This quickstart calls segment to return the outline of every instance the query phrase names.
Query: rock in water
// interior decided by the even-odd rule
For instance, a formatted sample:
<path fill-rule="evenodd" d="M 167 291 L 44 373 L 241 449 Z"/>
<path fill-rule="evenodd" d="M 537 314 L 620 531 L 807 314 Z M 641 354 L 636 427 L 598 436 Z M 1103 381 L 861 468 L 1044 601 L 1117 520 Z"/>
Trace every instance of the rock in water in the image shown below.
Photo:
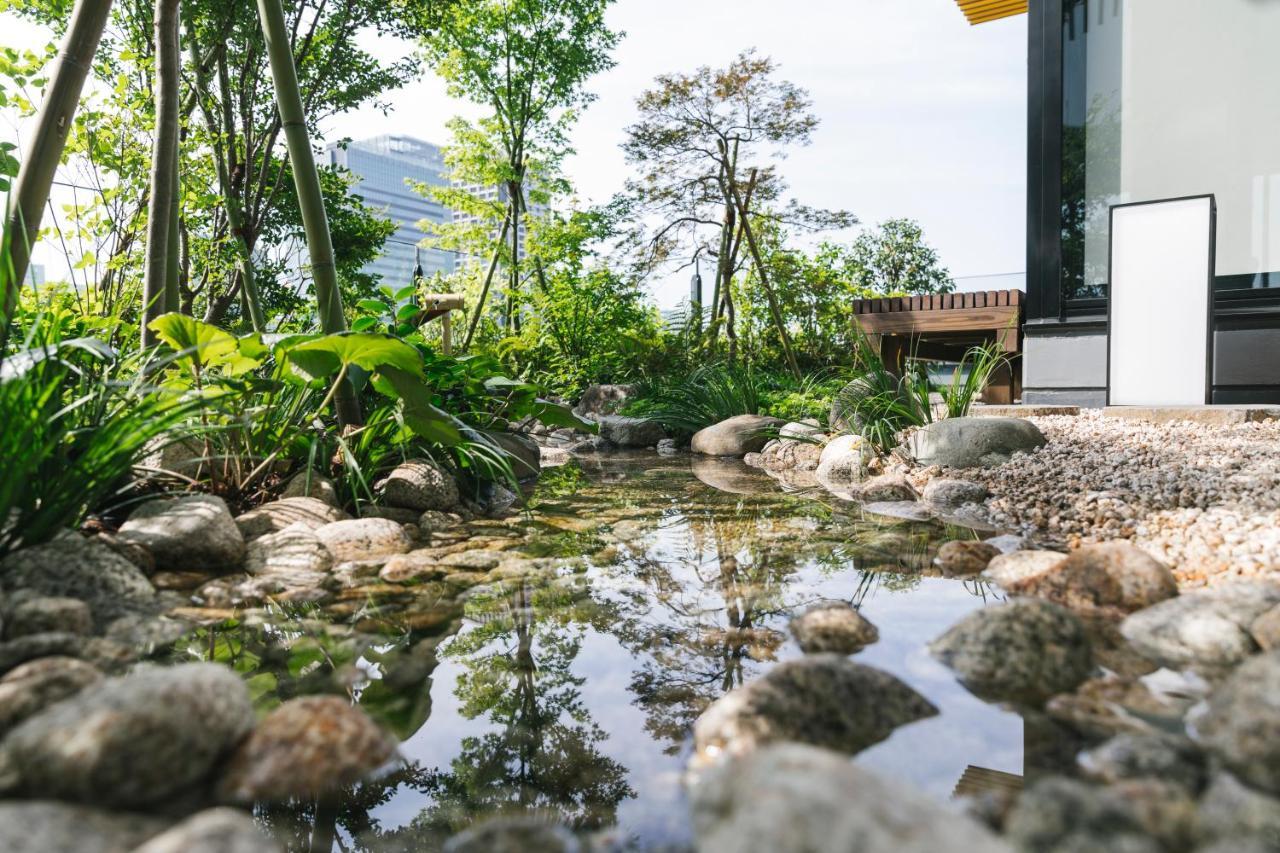
<path fill-rule="evenodd" d="M 47 707 L 74 695 L 103 677 L 94 666 L 75 658 L 55 656 L 41 658 L 18 666 L 0 678 L 0 738 L 13 727 Z"/>
<path fill-rule="evenodd" d="M 667 436 L 660 423 L 645 418 L 608 415 L 599 418 L 599 436 L 614 445 L 626 448 L 642 448 L 655 446 Z"/>
<path fill-rule="evenodd" d="M 843 434 L 835 437 L 823 447 L 816 472 L 819 482 L 846 485 L 861 479 L 867 459 L 867 450 L 861 437 L 853 434 Z"/>
<path fill-rule="evenodd" d="M 1032 451 L 1048 443 L 1038 428 L 1029 421 L 1013 418 L 981 417 L 947 418 L 930 424 L 916 432 L 909 441 L 909 450 L 913 458 L 923 466 L 936 465 L 952 468 L 996 467 L 1009 461 L 1015 453 Z"/>
<path fill-rule="evenodd" d="M 518 480 L 524 480 L 537 477 L 541 469 L 541 448 L 534 440 L 523 434 L 504 431 L 484 431 L 484 435 L 490 439 L 510 457 L 513 472 Z"/>
<path fill-rule="evenodd" d="M 233 808 L 215 808 L 199 812 L 163 832 L 136 849 L 133 853 L 280 853 L 280 846 L 264 835 L 250 815 Z"/>
<path fill-rule="evenodd" d="M 138 845 L 160 832 L 168 822 L 162 818 L 128 813 L 110 812 L 86 806 L 52 801 L 37 800 L 0 802 L 0 849 L 8 853 L 131 853 Z"/>
<path fill-rule="evenodd" d="M 943 543 L 933 563 L 948 577 L 973 575 L 981 573 L 993 559 L 1000 555 L 998 548 L 985 542 L 959 540 Z"/>
<path fill-rule="evenodd" d="M 781 419 L 750 414 L 735 416 L 703 429 L 694 434 L 691 443 L 691 452 L 712 456 L 730 456 L 741 457 L 748 453 L 759 452 L 772 437 L 772 433 L 785 424 Z"/>
<path fill-rule="evenodd" d="M 314 530 L 316 536 L 332 554 L 335 563 L 375 559 L 408 552 L 413 544 L 403 525 L 389 519 L 376 518 L 341 520 Z"/>
<path fill-rule="evenodd" d="M 212 495 L 197 494 L 173 498 L 161 498 L 146 502 L 133 511 L 119 532 L 118 539 L 147 547 L 154 557 L 158 570 L 233 570 L 239 568 L 245 556 L 244 538 L 222 499 Z"/>
<path fill-rule="evenodd" d="M 699 853 L 938 853 L 942 851 L 982 851 L 986 853 L 1007 853 L 1011 848 L 984 827 L 904 785 L 892 782 L 854 764 L 843 755 L 803 744 L 773 744 L 702 774 L 691 787 L 690 796 Z"/>
<path fill-rule="evenodd" d="M 924 501 L 937 508 L 945 510 L 955 510 L 967 505 L 985 501 L 989 493 L 986 487 L 980 484 L 963 480 L 935 478 L 925 486 L 922 497 Z"/>
<path fill-rule="evenodd" d="M 886 474 L 868 479 L 859 486 L 855 493 L 858 499 L 867 503 L 904 502 L 915 502 L 919 498 L 904 476 L 896 474 Z"/>
<path fill-rule="evenodd" d="M 1177 595 L 1176 579 L 1168 567 L 1126 541 L 1082 546 L 1051 568 L 1039 574 L 1005 584 L 1004 589 L 1012 595 L 1021 595 L 1047 599 L 1079 611 L 1123 615 L 1148 607 Z"/>
<path fill-rule="evenodd" d="M 1128 616 L 1120 626 L 1121 633 L 1143 656 L 1174 669 L 1192 666 L 1224 667 L 1236 664 L 1259 649 L 1250 631 L 1254 620 L 1280 601 L 1280 584 L 1241 581 L 1172 598 Z"/>
<path fill-rule="evenodd" d="M 379 485 L 383 499 L 387 505 L 420 511 L 433 510 L 449 511 L 459 503 L 459 495 L 456 481 L 452 473 L 430 460 L 421 459 L 406 462 L 396 467 Z"/>
<path fill-rule="evenodd" d="M 578 403 L 573 407 L 573 413 L 579 417 L 596 418 L 602 415 L 608 415 L 612 414 L 622 407 L 634 392 L 634 387 L 630 385 L 590 385 L 585 390 Z"/>
<path fill-rule="evenodd" d="M 975 611 L 930 644 L 932 654 L 956 672 L 961 681 L 979 697 L 996 700 L 1039 704 L 1055 694 L 1071 690 L 1087 678 L 1093 667 L 1091 648 L 1084 626 L 1069 610 L 1050 602 L 1034 600 L 1020 600 Z"/>
<path fill-rule="evenodd" d="M 293 799 L 325 800 L 339 796 L 345 788 L 355 784 L 386 763 L 395 754 L 396 742 L 379 728 L 363 711 L 353 707 L 344 696 L 311 696 L 289 700 L 266 716 L 249 737 L 234 752 L 218 785 L 221 795 L 232 803 L 283 802 Z"/>
<path fill-rule="evenodd" d="M 1256 643 L 1264 650 L 1280 649 L 1280 605 L 1277 605 L 1256 618 L 1250 623 L 1249 630 Z"/>
<path fill-rule="evenodd" d="M 142 572 L 132 563 L 101 542 L 86 539 L 78 535 L 71 535 L 12 553 L 0 561 L 0 583 L 6 590 L 27 590 L 40 595 L 73 597 L 86 602 L 92 611 L 96 622 L 102 627 L 112 619 L 154 604 L 155 590 Z"/>
<path fill-rule="evenodd" d="M 921 695 L 889 673 L 831 654 L 818 654 L 780 664 L 755 681 L 735 689 L 711 705 L 698 719 L 694 727 L 696 763 L 708 764 L 724 754 L 736 755 L 748 752 L 762 744 L 782 740 L 808 743 L 854 754 L 886 738 L 898 727 L 936 714 L 938 709 Z"/>
<path fill-rule="evenodd" d="M 1060 564 L 1066 558 L 1065 554 L 1053 551 L 1031 550 L 1020 550 L 999 555 L 993 558 L 982 573 L 983 578 L 992 581 L 1007 590 L 1010 585 L 1023 580 L 1041 575 Z"/>
<path fill-rule="evenodd" d="M 1253 657 L 1241 665 L 1209 697 L 1207 710 L 1194 721 L 1198 739 L 1229 769 L 1247 784 L 1273 795 L 1280 794 L 1280 650 Z"/>
<path fill-rule="evenodd" d="M 879 637 L 877 628 L 854 608 L 843 602 L 833 602 L 814 606 L 791 621 L 790 629 L 797 642 L 805 652 L 810 654 L 827 652 L 845 655 L 852 654 L 877 641 Z"/>
<path fill-rule="evenodd" d="M 266 503 L 237 517 L 235 521 L 245 539 L 251 541 L 261 536 L 281 531 L 289 527 L 300 526 L 313 530 L 325 525 L 349 518 L 345 512 L 315 497 L 296 496 L 284 498 Z"/>
<path fill-rule="evenodd" d="M 123 808 L 147 806 L 181 792 L 206 778 L 215 765 L 253 726 L 254 714 L 244 682 L 229 668 L 209 663 L 193 663 L 170 667 L 145 667 L 123 677 L 102 681 L 26 720 L 10 733 L 1 746 L 6 760 L 19 773 L 21 791 L 31 797 L 48 797 Z"/>

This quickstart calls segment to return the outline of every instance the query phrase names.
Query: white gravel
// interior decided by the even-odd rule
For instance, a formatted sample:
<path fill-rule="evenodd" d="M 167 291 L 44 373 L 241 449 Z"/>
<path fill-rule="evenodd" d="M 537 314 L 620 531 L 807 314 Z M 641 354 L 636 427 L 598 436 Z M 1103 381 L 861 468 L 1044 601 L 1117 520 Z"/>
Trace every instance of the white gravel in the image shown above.
<path fill-rule="evenodd" d="M 1215 427 L 1186 422 L 1158 425 L 1103 417 L 1097 412 L 1085 412 L 1078 416 L 1031 418 L 1050 440 L 1046 447 L 995 469 L 948 472 L 944 475 L 983 482 L 994 495 L 987 504 L 993 523 L 1071 548 L 1087 541 L 1128 539 L 1171 565 L 1183 586 L 1192 587 L 1237 577 L 1280 573 L 1280 421 Z"/>

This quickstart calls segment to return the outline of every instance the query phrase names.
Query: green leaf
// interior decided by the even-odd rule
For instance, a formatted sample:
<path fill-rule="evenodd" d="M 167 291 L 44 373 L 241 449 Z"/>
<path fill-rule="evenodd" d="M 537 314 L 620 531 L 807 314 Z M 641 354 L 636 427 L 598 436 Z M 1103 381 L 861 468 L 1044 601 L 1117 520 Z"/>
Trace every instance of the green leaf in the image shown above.
<path fill-rule="evenodd" d="M 380 316 L 390 313 L 391 309 L 387 303 L 378 300 L 368 299 L 363 299 L 357 302 L 357 307 L 362 310 Z"/>
<path fill-rule="evenodd" d="M 577 430 L 594 434 L 598 432 L 598 425 L 594 422 L 583 419 L 575 415 L 569 407 L 542 399 L 538 399 L 527 407 L 528 413 L 545 425 L 572 428 Z"/>
<path fill-rule="evenodd" d="M 352 331 L 359 332 L 363 332 L 375 328 L 380 324 L 380 320 L 376 317 L 364 316 L 356 319 L 352 324 Z"/>
<path fill-rule="evenodd" d="M 380 371 L 386 368 L 396 368 L 414 376 L 421 376 L 422 358 L 414 347 L 391 335 L 366 332 L 345 332 L 314 339 L 294 346 L 286 351 L 286 357 L 293 365 L 310 378 L 320 378 L 334 375 L 342 368 L 356 366 L 369 371 Z"/>
<path fill-rule="evenodd" d="M 233 335 L 214 326 L 179 313 L 168 313 L 153 320 L 149 326 L 162 341 L 178 352 L 187 356 L 200 365 L 209 364 L 232 355 L 237 349 L 237 340 Z"/>
<path fill-rule="evenodd" d="M 396 311 L 395 318 L 399 323 L 406 323 L 410 321 L 418 315 L 420 310 L 416 305 L 410 304 L 401 307 Z"/>
<path fill-rule="evenodd" d="M 401 301 L 408 300 L 414 297 L 416 293 L 416 285 L 411 284 L 404 287 L 397 291 L 394 296 L 396 301 Z"/>
<path fill-rule="evenodd" d="M 432 404 L 432 391 L 418 375 L 395 367 L 387 367 L 379 371 L 382 382 L 375 382 L 375 387 L 386 393 L 389 388 L 402 402 L 404 423 L 417 435 L 425 440 L 450 447 L 462 444 L 464 425 L 454 417 Z"/>

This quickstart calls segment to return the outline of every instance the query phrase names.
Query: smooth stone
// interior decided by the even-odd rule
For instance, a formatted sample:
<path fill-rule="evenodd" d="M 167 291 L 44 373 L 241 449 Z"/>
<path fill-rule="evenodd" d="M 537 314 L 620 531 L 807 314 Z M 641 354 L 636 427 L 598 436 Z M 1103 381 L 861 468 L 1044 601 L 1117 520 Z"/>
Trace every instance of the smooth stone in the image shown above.
<path fill-rule="evenodd" d="M 1246 784 L 1272 795 L 1280 794 L 1280 651 L 1272 651 L 1246 660 L 1209 696 L 1207 707 L 1193 720 L 1197 739 L 1217 758 Z"/>
<path fill-rule="evenodd" d="M 47 797 L 125 808 L 147 806 L 186 790 L 207 777 L 220 759 L 253 728 L 255 716 L 244 681 L 230 668 L 209 663 L 190 663 L 173 666 L 141 668 L 123 677 L 103 680 L 31 717 L 12 730 L 0 746 L 8 763 L 17 771 L 23 793 L 31 797 Z"/>
<path fill-rule="evenodd" d="M 418 459 L 403 463 L 395 468 L 378 486 L 386 505 L 422 511 L 429 510 L 450 510 L 459 504 L 459 494 L 454 474 L 432 460 Z"/>
<path fill-rule="evenodd" d="M 612 414 L 622 407 L 634 393 L 634 386 L 619 384 L 594 384 L 587 387 L 572 411 L 577 417 L 595 417 Z"/>
<path fill-rule="evenodd" d="M 0 585 L 7 590 L 26 590 L 36 594 L 58 597 L 73 597 L 86 602 L 92 611 L 96 622 L 102 624 L 127 613 L 154 605 L 155 590 L 144 574 L 132 563 L 104 544 L 75 534 L 12 553 L 0 560 Z"/>
<path fill-rule="evenodd" d="M 933 518 L 933 514 L 928 507 L 917 501 L 906 501 L 872 502 L 863 504 L 861 508 L 864 513 L 907 521 L 920 522 L 927 521 Z"/>
<path fill-rule="evenodd" d="M 819 423 L 813 420 L 788 422 L 781 427 L 778 434 L 780 439 L 790 439 L 825 440 L 826 435 Z"/>
<path fill-rule="evenodd" d="M 867 459 L 868 451 L 862 438 L 854 434 L 843 434 L 835 437 L 824 446 L 820 455 L 816 475 L 819 482 L 845 485 L 858 481 L 863 475 Z"/>
<path fill-rule="evenodd" d="M 0 801 L 0 849 L 8 853 L 132 853 L 139 845 L 163 830 L 168 822 L 160 817 L 123 812 L 113 812 L 76 804 L 45 800 L 23 800 L 19 801 Z"/>
<path fill-rule="evenodd" d="M 52 656 L 30 661 L 11 670 L 0 679 L 0 738 L 15 726 L 53 704 L 74 695 L 102 678 L 102 674 L 92 665 L 76 658 Z"/>
<path fill-rule="evenodd" d="M 1220 772 L 1215 775 L 1200 801 L 1198 825 L 1202 840 L 1230 843 L 1230 849 L 1242 853 L 1249 842 L 1263 842 L 1272 853 L 1280 847 L 1280 799 L 1250 788 L 1229 773 Z"/>
<path fill-rule="evenodd" d="M 1067 555 L 1055 551 L 1033 550 L 1019 550 L 1011 553 L 1002 554 L 993 558 L 982 573 L 983 578 L 993 582 L 1005 589 L 1015 583 L 1039 576 L 1060 564 Z"/>
<path fill-rule="evenodd" d="M 265 835 L 248 813 L 232 808 L 213 808 L 196 813 L 138 847 L 133 853 L 280 853 L 280 846 Z"/>
<path fill-rule="evenodd" d="M 1001 585 L 1008 593 L 1047 599 L 1079 611 L 1123 615 L 1146 608 L 1178 595 L 1177 582 L 1169 568 L 1140 549 L 1124 541 L 1082 546 L 1053 567 L 1041 573 Z"/>
<path fill-rule="evenodd" d="M 983 540 L 984 542 L 997 548 L 1002 555 L 1010 554 L 1023 550 L 1027 543 L 1026 538 L 1015 534 L 1002 534 Z"/>
<path fill-rule="evenodd" d="M 450 838 L 443 846 L 443 853 L 580 853 L 585 849 L 569 829 L 535 816 L 514 816 L 488 819 Z"/>
<path fill-rule="evenodd" d="M 212 495 L 196 494 L 173 498 L 161 498 L 148 501 L 135 509 L 120 529 L 118 536 L 120 540 L 144 545 L 154 557 L 157 569 L 176 570 L 228 570 L 240 568 L 245 556 L 245 539 L 222 498 Z"/>
<path fill-rule="evenodd" d="M 936 465 L 956 469 L 1000 466 L 1007 462 L 1018 452 L 1031 452 L 1048 443 L 1039 429 L 1029 421 L 1013 418 L 985 417 L 960 417 L 934 422 L 916 431 L 908 442 L 909 453 L 922 466 Z"/>
<path fill-rule="evenodd" d="M 236 749 L 228 761 L 217 786 L 220 796 L 233 803 L 284 802 L 292 800 L 327 800 L 339 797 L 348 789 L 388 762 L 395 753 L 397 743 L 362 711 L 352 706 L 345 696 L 307 696 L 289 700 L 268 714 Z"/>
<path fill-rule="evenodd" d="M 125 541 L 112 534 L 98 533 L 93 539 L 107 546 L 133 564 L 147 577 L 154 575 L 156 571 L 155 559 L 148 548 L 136 542 Z"/>
<path fill-rule="evenodd" d="M 812 442 L 785 439 L 769 441 L 759 453 L 748 453 L 743 458 L 745 463 L 771 471 L 814 471 L 819 465 L 823 446 Z"/>
<path fill-rule="evenodd" d="M 335 563 L 375 559 L 408 552 L 413 544 L 403 525 L 389 519 L 373 518 L 340 520 L 317 528 L 315 534 L 333 556 Z"/>
<path fill-rule="evenodd" d="M 852 654 L 877 641 L 880 637 L 877 628 L 850 605 L 843 602 L 830 602 L 812 607 L 790 621 L 790 631 L 803 651 L 810 654 L 828 652 L 845 655 Z"/>
<path fill-rule="evenodd" d="M 1213 588 L 1180 595 L 1128 616 L 1120 625 L 1121 633 L 1140 654 L 1164 666 L 1176 669 L 1191 666 L 1225 667 L 1236 664 L 1258 651 L 1258 646 L 1249 630 L 1254 620 L 1280 602 L 1280 584 L 1261 582 L 1238 581 Z"/>
<path fill-rule="evenodd" d="M 615 415 L 605 415 L 598 418 L 599 430 L 599 437 L 617 447 L 630 448 L 644 448 L 656 446 L 658 442 L 666 438 L 665 430 L 659 422 L 644 418 Z"/>
<path fill-rule="evenodd" d="M 981 698 L 1039 704 L 1055 694 L 1072 690 L 1089 676 L 1094 666 L 1089 639 L 1082 623 L 1067 609 L 1049 602 L 1036 600 L 1018 600 L 974 611 L 929 645 L 930 653 L 954 671 L 965 686 Z"/>
<path fill-rule="evenodd" d="M 75 598 L 46 596 L 34 596 L 17 603 L 10 608 L 6 622 L 5 635 L 11 639 L 33 634 L 59 632 L 81 635 L 92 634 L 94 624 L 92 613 L 87 603 Z"/>
<path fill-rule="evenodd" d="M 990 492 L 984 485 L 964 480 L 935 478 L 926 485 L 922 494 L 922 499 L 931 505 L 948 510 L 958 509 L 966 505 L 985 501 Z"/>
<path fill-rule="evenodd" d="M 472 571 L 486 571 L 496 568 L 502 560 L 501 555 L 497 552 L 486 550 L 471 550 L 440 556 L 436 562 L 439 566 Z"/>
<path fill-rule="evenodd" d="M 859 500 L 869 503 L 916 502 L 918 497 L 913 487 L 909 484 L 904 476 L 899 474 L 884 474 L 866 480 L 860 484 L 855 493 Z"/>
<path fill-rule="evenodd" d="M 1145 733 L 1128 732 L 1119 734 L 1080 755 L 1077 761 L 1087 775 L 1101 783 L 1114 784 L 1124 780 L 1150 778 L 1175 784 L 1196 795 L 1205 787 L 1208 772 L 1206 757 L 1191 740 L 1184 736 L 1167 732 L 1152 731 Z"/>
<path fill-rule="evenodd" d="M 421 532 L 427 536 L 449 530 L 461 524 L 463 520 L 457 515 L 436 510 L 426 510 L 418 517 L 418 524 Z"/>
<path fill-rule="evenodd" d="M 1249 632 L 1259 647 L 1265 651 L 1269 651 L 1280 648 L 1280 605 L 1277 605 L 1250 622 Z"/>
<path fill-rule="evenodd" d="M 772 436 L 768 434 L 787 423 L 781 419 L 751 414 L 745 414 L 732 417 L 698 431 L 691 439 L 691 449 L 693 453 L 711 456 L 741 457 L 750 452 L 759 452 Z"/>
<path fill-rule="evenodd" d="M 694 454 L 689 457 L 690 470 L 699 481 L 720 491 L 732 494 L 753 495 L 776 493 L 778 488 L 774 480 L 759 470 L 748 467 L 739 460 Z"/>
<path fill-rule="evenodd" d="M 765 675 L 726 694 L 703 712 L 694 725 L 695 764 L 710 764 L 722 756 L 746 753 L 765 743 L 782 740 L 807 743 L 853 754 L 887 738 L 897 727 L 937 714 L 937 708 L 924 697 L 887 672 L 833 654 L 820 654 L 787 661 L 768 670 Z"/>
<path fill-rule="evenodd" d="M 328 478 L 313 470 L 304 469 L 290 477 L 281 494 L 282 499 L 305 497 L 319 500 L 335 508 L 339 506 L 339 498 L 333 482 Z"/>
<path fill-rule="evenodd" d="M 941 851 L 983 851 L 987 853 L 1004 853 L 1011 849 L 986 828 L 915 790 L 850 762 L 844 755 L 802 744 L 773 744 L 701 774 L 688 792 L 699 853 L 937 853 Z"/>
<path fill-rule="evenodd" d="M 1039 780 L 1024 791 L 1010 815 L 1005 826 L 1006 837 L 1019 849 L 1030 853 L 1105 850 L 1120 853 L 1162 853 L 1165 847 L 1150 836 L 1125 802 L 1106 789 L 1059 777 L 1050 777 Z"/>
<path fill-rule="evenodd" d="M 431 554 L 420 551 L 412 551 L 406 554 L 396 555 L 388 559 L 377 574 L 380 579 L 389 583 L 405 583 L 411 581 L 441 577 L 448 572 Z"/>
<path fill-rule="evenodd" d="M 944 543 L 940 548 L 933 563 L 947 576 L 966 576 L 980 574 L 994 558 L 1000 555 L 999 549 L 987 543 L 969 540 L 955 540 Z"/>
<path fill-rule="evenodd" d="M 235 521 L 247 541 L 297 525 L 313 530 L 331 523 L 347 519 L 349 515 L 319 498 L 304 496 L 293 496 L 266 503 L 237 517 Z"/>
<path fill-rule="evenodd" d="M 258 537 L 249 543 L 244 569 L 249 575 L 293 575 L 300 574 L 313 577 L 328 572 L 334 564 L 333 556 L 312 530 L 305 525 L 300 524 Z"/>
<path fill-rule="evenodd" d="M 50 656 L 82 657 L 85 649 L 86 638 L 81 635 L 64 632 L 44 632 L 35 634 L 29 634 L 0 644 L 0 673 L 5 673 L 22 664 L 35 659 Z"/>
<path fill-rule="evenodd" d="M 524 434 L 504 431 L 486 431 L 482 433 L 490 439 L 510 457 L 513 472 L 518 480 L 524 480 L 537 477 L 541 469 L 541 449 L 535 441 Z"/>

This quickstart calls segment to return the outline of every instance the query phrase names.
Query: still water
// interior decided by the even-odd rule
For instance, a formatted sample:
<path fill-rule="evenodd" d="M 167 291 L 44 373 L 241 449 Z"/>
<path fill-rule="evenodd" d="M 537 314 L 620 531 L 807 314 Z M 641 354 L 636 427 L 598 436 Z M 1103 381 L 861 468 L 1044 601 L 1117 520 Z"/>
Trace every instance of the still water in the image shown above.
<path fill-rule="evenodd" d="M 403 588 L 371 582 L 324 608 L 277 610 L 201 631 L 176 651 L 180 657 L 214 657 L 242 671 L 262 709 L 305 693 L 345 693 L 402 739 L 403 768 L 348 792 L 338 805 L 261 808 L 257 815 L 293 850 L 434 850 L 455 832 L 488 815 L 537 813 L 586 831 L 607 831 L 621 848 L 642 850 L 681 844 L 691 838 L 681 779 L 690 750 L 691 723 L 715 699 L 800 652 L 786 629 L 789 617 L 822 600 L 851 602 L 879 628 L 880 640 L 855 658 L 893 673 L 937 705 L 940 715 L 906 726 L 853 759 L 949 801 L 967 771 L 1023 774 L 1023 718 L 974 697 L 927 653 L 926 644 L 969 612 L 1001 599 L 983 583 L 941 578 L 929 568 L 938 544 L 972 534 L 936 525 L 875 520 L 823 493 L 787 493 L 770 477 L 733 462 L 646 455 L 577 462 L 545 472 L 524 513 L 503 521 L 475 521 L 457 548 L 492 548 L 504 561 L 495 571 Z"/>

